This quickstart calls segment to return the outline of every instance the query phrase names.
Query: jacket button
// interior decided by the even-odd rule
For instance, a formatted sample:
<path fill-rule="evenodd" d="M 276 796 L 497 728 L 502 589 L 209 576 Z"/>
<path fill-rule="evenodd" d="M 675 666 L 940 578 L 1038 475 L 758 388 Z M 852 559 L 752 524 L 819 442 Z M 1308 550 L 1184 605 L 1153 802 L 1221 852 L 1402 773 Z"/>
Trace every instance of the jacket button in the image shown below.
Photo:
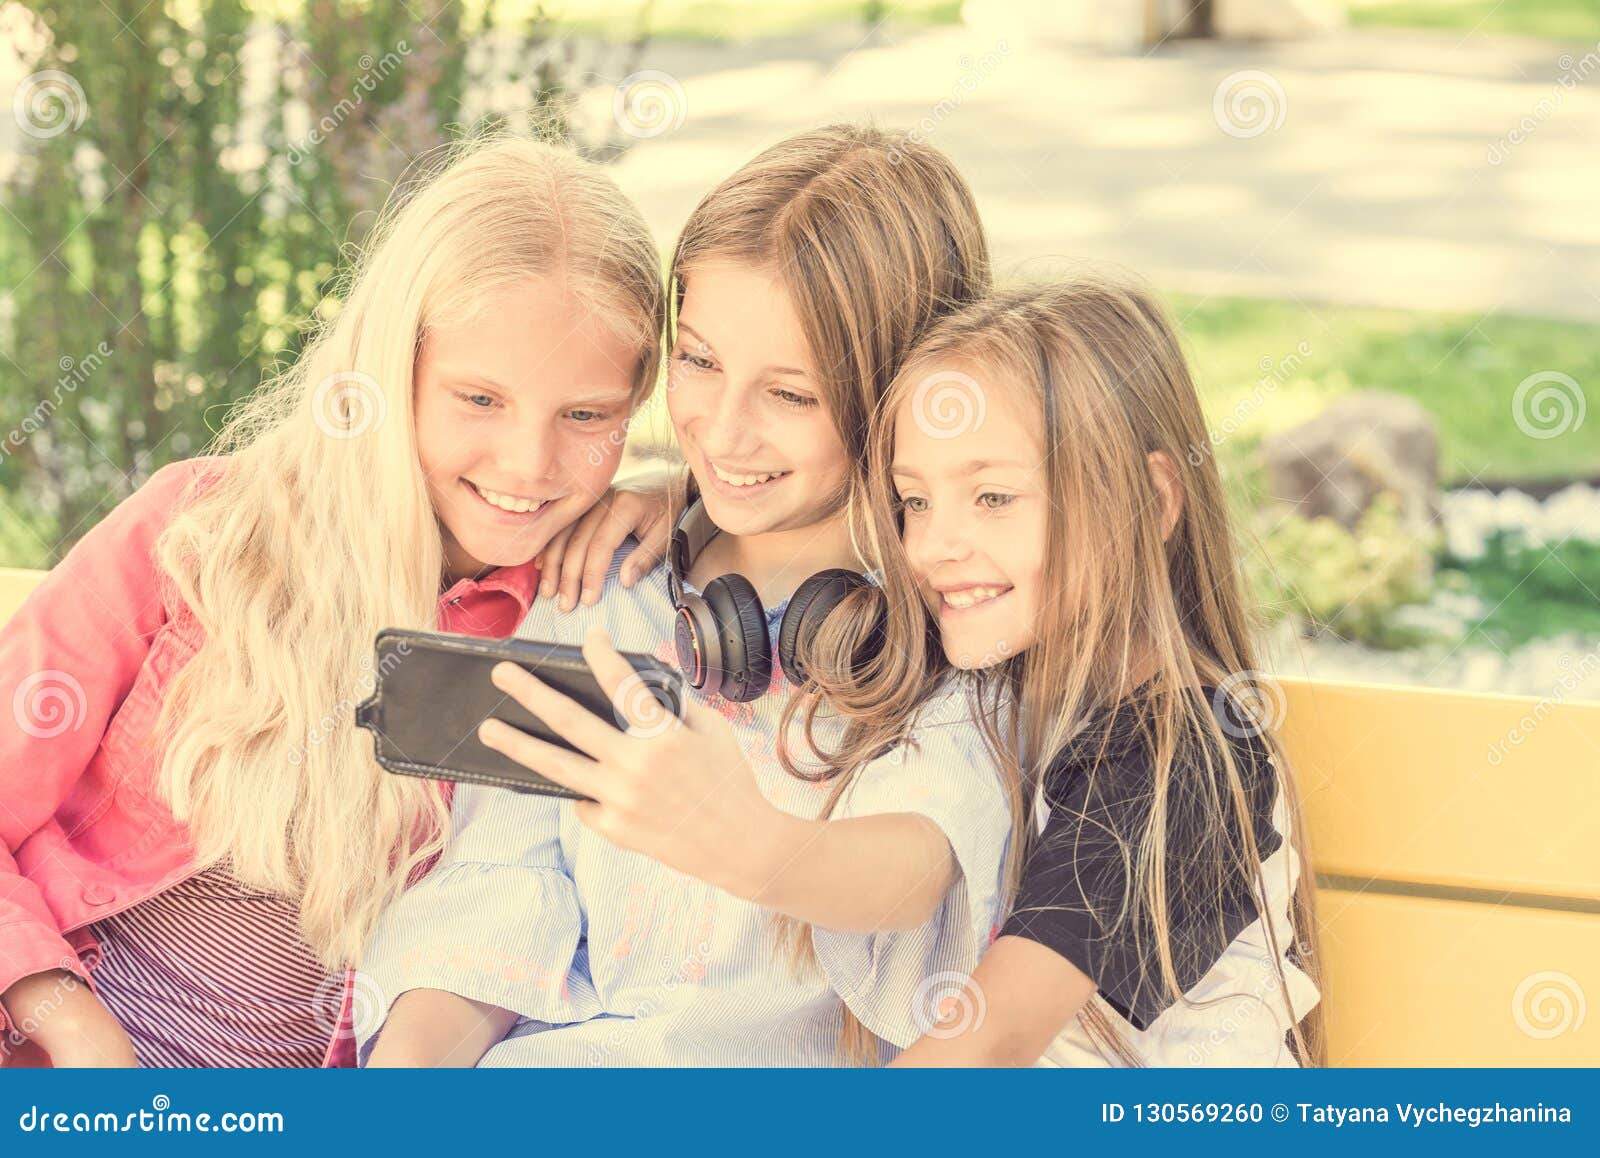
<path fill-rule="evenodd" d="M 114 898 L 114 894 L 112 890 L 102 884 L 88 884 L 82 891 L 82 897 L 85 902 L 92 905 L 102 905 L 110 903 Z"/>

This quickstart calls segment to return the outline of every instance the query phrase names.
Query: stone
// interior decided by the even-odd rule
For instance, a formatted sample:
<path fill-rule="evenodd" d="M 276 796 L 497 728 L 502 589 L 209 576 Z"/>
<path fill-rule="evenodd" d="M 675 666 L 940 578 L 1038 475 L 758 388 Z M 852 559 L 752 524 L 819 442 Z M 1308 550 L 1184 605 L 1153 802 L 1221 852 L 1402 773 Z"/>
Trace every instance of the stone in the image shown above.
<path fill-rule="evenodd" d="M 1347 395 L 1312 420 L 1267 438 L 1261 447 L 1269 497 L 1292 506 L 1302 518 L 1328 517 L 1351 529 L 1380 493 L 1392 492 L 1399 498 L 1404 522 L 1419 529 L 1434 522 L 1439 510 L 1439 442 L 1436 424 L 1424 408 L 1412 399 L 1386 392 L 1364 391 Z"/>

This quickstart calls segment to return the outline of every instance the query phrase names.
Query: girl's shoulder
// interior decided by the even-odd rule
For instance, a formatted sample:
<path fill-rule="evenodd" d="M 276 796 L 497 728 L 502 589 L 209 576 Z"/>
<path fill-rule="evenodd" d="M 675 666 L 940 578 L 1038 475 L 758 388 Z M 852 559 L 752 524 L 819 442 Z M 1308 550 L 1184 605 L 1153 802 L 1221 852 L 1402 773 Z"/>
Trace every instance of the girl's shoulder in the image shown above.
<path fill-rule="evenodd" d="M 1127 701 L 1094 715 L 1044 768 L 1036 804 L 1036 825 L 1071 843 L 1082 842 L 1086 828 L 1094 839 L 1136 843 L 1152 823 L 1156 801 L 1156 741 L 1148 716 L 1137 702 Z M 1210 802 L 1231 797 L 1215 734 L 1190 726 L 1176 736 L 1163 807 L 1168 850 L 1195 856 L 1210 856 L 1216 846 L 1226 843 L 1228 829 Z M 1275 756 L 1265 733 L 1239 721 L 1247 719 L 1222 691 L 1208 687 L 1200 689 L 1232 756 L 1246 800 L 1249 822 L 1262 849 L 1276 848 L 1280 837 L 1275 818 L 1279 789 Z"/>
<path fill-rule="evenodd" d="M 157 539 L 183 507 L 214 484 L 222 476 L 227 460 L 214 455 L 173 462 L 156 470 L 141 486 L 107 513 L 73 547 L 51 573 L 60 583 L 77 584 L 86 576 L 114 580 L 122 585 L 155 588 L 158 578 L 153 549 Z"/>
<path fill-rule="evenodd" d="M 129 529 L 138 526 L 159 529 L 165 526 L 182 507 L 209 489 L 224 476 L 228 462 L 226 456 L 200 456 L 173 462 L 160 467 L 107 517 L 106 522 L 115 520 Z"/>
<path fill-rule="evenodd" d="M 1155 738 L 1150 714 L 1139 700 L 1129 699 L 1091 715 L 1048 764 L 1043 777 L 1047 785 L 1077 776 L 1086 769 L 1125 769 L 1135 776 L 1144 776 L 1155 759 Z M 1273 761 L 1270 745 L 1264 733 L 1249 721 L 1249 716 L 1225 690 L 1207 686 L 1199 692 L 1246 780 L 1263 774 Z M 1214 734 L 1189 728 L 1175 738 L 1174 765 L 1186 766 L 1205 762 L 1206 753 L 1217 754 Z"/>
<path fill-rule="evenodd" d="M 989 745 L 980 722 L 980 706 L 971 679 L 962 673 L 951 673 L 937 684 L 919 706 L 900 743 L 872 760 L 863 771 L 885 766 L 897 768 L 910 766 L 961 773 L 961 779 L 974 778 L 999 783 L 999 762 Z"/>

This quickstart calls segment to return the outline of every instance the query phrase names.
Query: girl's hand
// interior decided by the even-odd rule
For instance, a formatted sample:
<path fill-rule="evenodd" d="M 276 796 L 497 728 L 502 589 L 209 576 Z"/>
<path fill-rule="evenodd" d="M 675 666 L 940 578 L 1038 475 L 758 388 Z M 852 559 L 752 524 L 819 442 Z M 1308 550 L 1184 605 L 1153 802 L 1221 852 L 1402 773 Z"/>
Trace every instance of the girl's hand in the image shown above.
<path fill-rule="evenodd" d="M 599 597 L 606 573 L 615 554 L 630 533 L 636 536 L 640 544 L 623 563 L 620 582 L 627 588 L 664 557 L 671 532 L 670 515 L 672 492 L 670 488 L 627 490 L 613 488 L 574 523 L 554 536 L 539 556 L 541 598 L 559 594 L 559 609 L 569 612 L 581 602 L 592 605 Z"/>
<path fill-rule="evenodd" d="M 13 983 L 0 998 L 15 1025 L 28 1028 L 28 1038 L 48 1055 L 54 1068 L 102 1067 L 135 1068 L 138 1064 L 131 1040 L 125 1030 L 84 981 L 64 968 L 30 975 Z"/>
<path fill-rule="evenodd" d="M 648 683 L 597 628 L 586 640 L 582 653 L 612 702 L 617 724 L 601 718 L 513 663 L 499 663 L 491 673 L 494 684 L 579 749 L 576 753 L 542 741 L 496 719 L 486 720 L 478 732 L 483 743 L 558 783 L 594 799 L 576 803 L 577 819 L 616 844 L 753 901 L 779 868 L 770 862 L 796 820 L 766 801 L 728 723 L 715 711 L 695 701 L 685 687 L 681 720 L 659 704 Z"/>

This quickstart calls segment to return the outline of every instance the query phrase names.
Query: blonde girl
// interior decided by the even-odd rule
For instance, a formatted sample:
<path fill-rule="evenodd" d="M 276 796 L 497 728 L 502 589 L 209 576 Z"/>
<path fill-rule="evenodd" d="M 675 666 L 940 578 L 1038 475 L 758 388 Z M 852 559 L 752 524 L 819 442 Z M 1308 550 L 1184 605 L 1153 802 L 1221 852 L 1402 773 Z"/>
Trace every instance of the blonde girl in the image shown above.
<path fill-rule="evenodd" d="M 532 560 L 608 486 L 615 459 L 589 450 L 618 437 L 633 406 L 656 381 L 664 299 L 657 252 L 637 211 L 601 171 L 546 143 L 507 137 L 466 146 L 393 199 L 358 265 L 339 312 L 291 369 L 240 407 L 209 457 L 165 467 L 86 535 L 17 613 L 0 642 L 0 690 L 23 726 L 1 731 L 0 982 L 12 1051 L 42 1050 L 55 1065 L 314 1065 L 334 1055 L 348 1003 L 345 973 L 383 907 L 441 846 L 447 805 L 437 784 L 383 774 L 351 713 L 370 685 L 373 636 L 382 627 L 436 628 L 479 635 L 507 635 L 531 606 L 539 577 Z"/>
<path fill-rule="evenodd" d="M 580 643 L 628 732 L 585 711 L 510 664 L 496 671 L 496 684 L 577 745 L 573 754 L 490 720 L 481 739 L 538 771 L 594 798 L 579 804 L 465 787 L 454 797 L 451 840 L 438 867 L 384 916 L 360 970 L 378 1015 L 356 1028 L 375 1065 L 814 1065 L 887 1059 L 928 1025 L 929 983 L 971 969 L 997 921 L 1011 818 L 1003 788 L 956 691 L 930 687 L 919 716 L 875 751 L 833 760 L 841 717 L 828 711 L 797 719 L 794 672 L 783 664 L 708 665 L 705 696 L 692 697 L 684 720 L 635 718 L 649 700 L 612 644 L 675 662 L 675 600 L 661 568 L 623 589 L 618 555 L 600 599 L 565 616 L 542 601 L 518 631 L 529 639 Z M 673 260 L 674 328 L 667 406 L 702 502 L 684 521 L 707 535 L 680 563 L 684 589 L 723 603 L 729 631 L 752 631 L 777 656 L 784 613 L 808 577 L 831 570 L 855 577 L 849 599 L 876 600 L 847 526 L 846 499 L 859 486 L 870 417 L 901 361 L 936 317 L 988 288 L 988 256 L 970 192 L 944 155 L 874 129 L 832 125 L 776 144 L 708 194 L 688 221 Z"/>
<path fill-rule="evenodd" d="M 1007 736 L 1006 755 L 1034 808 L 1035 827 L 1012 914 L 943 1024 L 902 1055 L 902 1064 L 1011 1064 L 1294 1065 L 1318 1060 L 1311 890 L 1292 775 L 1275 743 L 1250 717 L 1258 666 L 1224 498 L 1196 393 L 1172 327 L 1146 290 L 1088 278 L 998 294 L 940 322 L 916 352 L 891 390 L 869 453 L 872 537 L 884 554 L 887 587 L 919 590 L 922 599 L 892 604 L 889 635 L 906 642 L 853 681 L 857 693 L 899 718 L 947 665 L 981 672 L 990 731 Z"/>

